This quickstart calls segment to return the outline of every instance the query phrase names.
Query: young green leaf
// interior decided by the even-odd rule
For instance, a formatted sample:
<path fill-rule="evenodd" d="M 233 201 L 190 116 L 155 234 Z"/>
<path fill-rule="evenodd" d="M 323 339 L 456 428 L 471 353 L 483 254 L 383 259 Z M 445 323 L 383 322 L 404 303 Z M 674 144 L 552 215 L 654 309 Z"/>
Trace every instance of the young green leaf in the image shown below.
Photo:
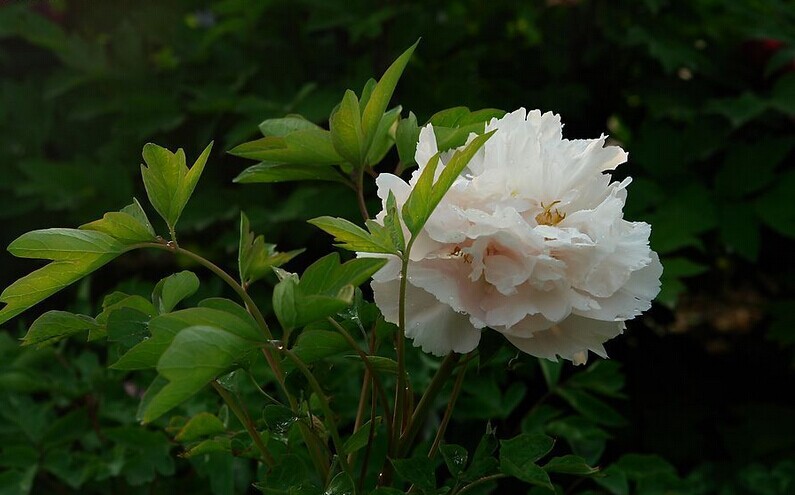
<path fill-rule="evenodd" d="M 597 423 L 617 427 L 625 425 L 626 421 L 616 410 L 601 400 L 582 390 L 565 388 L 555 390 L 558 395 L 569 403 L 574 409 L 587 418 Z"/>
<path fill-rule="evenodd" d="M 266 137 L 270 136 L 283 137 L 295 131 L 301 130 L 312 129 L 317 130 L 322 128 L 298 114 L 289 114 L 282 118 L 268 119 L 262 122 L 259 126 L 261 133 Z"/>
<path fill-rule="evenodd" d="M 300 334 L 292 350 L 303 362 L 308 364 L 332 356 L 353 352 L 344 337 L 337 332 L 324 330 L 313 330 L 307 329 Z M 290 362 L 287 359 L 285 363 Z"/>
<path fill-rule="evenodd" d="M 218 417 L 207 412 L 201 412 L 192 417 L 180 430 L 175 436 L 175 440 L 182 442 L 188 442 L 197 440 L 203 437 L 216 435 L 224 433 L 226 429 L 223 423 Z"/>
<path fill-rule="evenodd" d="M 307 221 L 309 223 L 334 236 L 335 246 L 352 251 L 375 253 L 397 254 L 398 250 L 389 237 L 374 235 L 346 219 L 324 216 Z"/>
<path fill-rule="evenodd" d="M 279 137 L 274 136 L 261 138 L 257 140 L 241 144 L 228 152 L 240 157 L 273 163 L 301 165 L 331 165 L 338 164 L 344 161 L 334 148 L 330 132 L 322 129 L 311 128 L 298 130 Z"/>
<path fill-rule="evenodd" d="M 415 157 L 417 144 L 419 139 L 420 129 L 417 122 L 417 119 L 413 112 L 410 112 L 407 118 L 399 120 L 396 130 L 395 140 L 399 158 L 401 163 L 405 166 L 415 164 Z"/>
<path fill-rule="evenodd" d="M 133 243 L 154 241 L 156 238 L 156 234 L 138 201 L 134 199 L 134 203 L 124 208 L 118 212 L 110 212 L 105 214 L 103 218 L 83 225 L 79 227 L 81 229 L 102 232 L 111 236 L 122 242 L 131 244 Z"/>
<path fill-rule="evenodd" d="M 440 445 L 440 451 L 447 467 L 450 473 L 457 479 L 462 475 L 467 465 L 468 459 L 468 453 L 466 449 L 460 445 L 450 444 Z"/>
<path fill-rule="evenodd" d="M 546 487 L 552 490 L 552 485 L 546 472 L 534 463 L 550 452 L 554 444 L 554 439 L 542 434 L 522 434 L 509 440 L 500 441 L 500 467 L 503 473 L 510 475 L 534 485 Z"/>
<path fill-rule="evenodd" d="M 353 453 L 366 446 L 368 442 L 371 425 L 371 421 L 368 420 L 367 422 L 363 423 L 357 431 L 350 436 L 343 446 L 343 450 L 345 454 Z M 378 432 L 378 427 L 382 422 L 382 417 L 378 415 L 375 419 L 375 431 Z"/>
<path fill-rule="evenodd" d="M 557 361 L 557 362 L 542 358 L 539 358 L 538 361 L 548 389 L 551 390 L 555 388 L 558 384 L 563 367 L 563 361 L 561 360 Z"/>
<path fill-rule="evenodd" d="M 582 457 L 571 455 L 564 455 L 566 456 L 552 458 L 543 468 L 545 471 L 557 473 L 584 476 L 591 475 L 597 473 L 600 469 L 589 466 Z"/>
<path fill-rule="evenodd" d="M 243 339 L 254 341 L 262 337 L 255 323 L 250 316 L 241 314 L 224 309 L 218 304 L 213 307 L 203 307 L 191 308 L 161 315 L 150 320 L 148 326 L 151 337 L 141 342 L 131 349 L 110 367 L 114 369 L 125 370 L 132 370 L 154 368 L 165 351 L 171 344 L 175 336 L 184 329 L 196 325 L 206 325 L 218 327 Z M 233 308 L 237 306 L 227 301 Z M 202 304 L 213 300 L 204 300 Z"/>
<path fill-rule="evenodd" d="M 397 83 L 401 76 L 419 41 L 418 41 L 397 58 L 386 71 L 373 89 L 371 94 L 362 110 L 362 127 L 366 142 L 364 149 L 369 149 L 375 135 L 378 126 L 395 90 Z"/>
<path fill-rule="evenodd" d="M 425 167 L 402 209 L 402 216 L 405 224 L 413 236 L 417 235 L 455 180 L 461 173 L 475 154 L 496 131 L 492 131 L 474 138 L 463 150 L 457 150 L 445 165 L 435 182 L 436 169 L 440 160 L 440 155 L 436 154 Z"/>
<path fill-rule="evenodd" d="M 107 320 L 106 326 L 106 334 L 109 342 L 115 342 L 120 344 L 124 349 L 128 349 L 133 346 L 146 339 L 149 333 L 147 325 L 151 317 L 147 314 L 132 308 L 124 307 L 112 312 Z"/>
<path fill-rule="evenodd" d="M 303 165 L 262 162 L 242 171 L 233 181 L 237 183 L 277 183 L 291 181 L 298 181 L 311 180 L 333 182 L 348 183 L 348 180 L 335 169 L 326 167 L 316 167 Z"/>
<path fill-rule="evenodd" d="M 166 222 L 172 232 L 200 177 L 210 153 L 213 143 L 209 144 L 197 159 L 193 166 L 189 169 L 186 164 L 185 152 L 181 148 L 175 153 L 154 144 L 150 143 L 144 146 L 143 153 L 144 162 L 141 166 L 142 177 L 151 204 Z"/>
<path fill-rule="evenodd" d="M 82 278 L 106 264 L 124 252 L 126 248 L 122 242 L 102 232 L 73 229 L 45 229 L 24 234 L 10 244 L 8 250 L 16 257 L 39 259 L 49 259 L 53 262 L 16 281 L 0 294 L 0 301 L 6 304 L 0 311 L 0 323 L 5 322 L 62 289 Z"/>
<path fill-rule="evenodd" d="M 386 214 L 384 218 L 384 226 L 390 236 L 392 244 L 396 247 L 397 252 L 401 253 L 405 251 L 405 239 L 403 226 L 400 218 L 394 193 L 390 191 L 387 198 L 386 205 Z"/>
<path fill-rule="evenodd" d="M 152 294 L 152 301 L 161 315 L 172 311 L 177 304 L 184 299 L 194 294 L 198 289 L 200 284 L 198 278 L 193 272 L 187 271 L 183 271 L 160 280 L 156 285 Z"/>
<path fill-rule="evenodd" d="M 391 462 L 395 470 L 399 475 L 422 491 L 428 493 L 433 493 L 436 488 L 436 480 L 433 463 L 429 462 L 428 458 L 423 455 L 406 459 L 392 459 Z"/>
<path fill-rule="evenodd" d="M 62 311 L 48 311 L 35 320 L 22 340 L 22 345 L 35 345 L 39 348 L 56 343 L 61 340 L 75 334 L 97 328 L 101 325 L 94 319 L 84 315 L 74 314 Z"/>
<path fill-rule="evenodd" d="M 241 211 L 240 238 L 238 254 L 238 265 L 241 281 L 247 285 L 264 277 L 271 272 L 274 267 L 278 267 L 286 263 L 305 250 L 303 249 L 286 252 L 277 252 L 275 244 L 265 244 L 263 235 L 257 236 L 250 230 L 250 224 L 246 215 Z"/>
<path fill-rule="evenodd" d="M 402 108 L 401 106 L 397 106 L 383 114 L 376 130 L 366 156 L 365 163 L 369 165 L 375 165 L 382 161 L 391 148 L 395 144 L 397 124 Z"/>
<path fill-rule="evenodd" d="M 355 495 L 356 492 L 354 482 L 350 475 L 344 472 L 340 472 L 333 478 L 326 489 L 323 493 L 325 495 Z"/>
<path fill-rule="evenodd" d="M 335 150 L 355 168 L 363 167 L 365 154 L 365 145 L 358 99 L 353 91 L 347 90 L 340 104 L 332 114 L 329 120 L 330 133 Z"/>
<path fill-rule="evenodd" d="M 218 376 L 244 364 L 250 355 L 259 349 L 259 343 L 244 338 L 220 328 L 212 326 L 191 326 L 179 332 L 158 361 L 157 372 L 169 382 L 151 399 L 143 415 L 144 422 L 151 422 L 192 396 Z"/>
<path fill-rule="evenodd" d="M 294 273 L 284 277 L 275 288 L 273 294 L 273 303 L 274 311 L 283 327 L 288 331 L 314 321 L 338 313 L 353 303 L 354 288 L 367 280 L 382 267 L 386 260 L 381 258 L 358 258 L 340 265 L 338 253 L 333 253 L 322 258 L 309 266 L 300 279 Z"/>

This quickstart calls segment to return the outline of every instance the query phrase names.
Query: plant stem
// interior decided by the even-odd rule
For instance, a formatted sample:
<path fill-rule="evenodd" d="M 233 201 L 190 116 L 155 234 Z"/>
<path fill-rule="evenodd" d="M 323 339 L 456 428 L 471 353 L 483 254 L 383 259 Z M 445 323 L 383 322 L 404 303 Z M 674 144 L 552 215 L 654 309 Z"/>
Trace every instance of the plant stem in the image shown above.
<path fill-rule="evenodd" d="M 397 450 L 398 458 L 402 457 L 408 452 L 428 413 L 435 399 L 454 370 L 457 362 L 460 358 L 459 354 L 451 352 L 444 359 L 425 392 L 421 398 L 412 416 L 404 433 L 400 439 L 400 443 Z"/>
<path fill-rule="evenodd" d="M 402 259 L 401 274 L 400 272 L 398 330 L 396 336 L 397 380 L 396 382 L 395 403 L 392 422 L 393 426 L 392 451 L 390 452 L 393 458 L 398 458 L 400 439 L 403 432 L 403 413 L 405 397 L 405 349 L 406 307 L 406 296 L 409 260 L 409 254 L 414 241 L 416 237 L 412 236 L 406 246 Z"/>
<path fill-rule="evenodd" d="M 163 250 L 176 254 L 182 254 L 208 269 L 220 278 L 232 288 L 245 304 L 247 310 L 258 324 L 264 335 L 269 341 L 273 341 L 273 335 L 262 314 L 243 286 L 221 268 L 209 260 L 189 250 L 178 247 L 176 243 L 158 242 L 146 242 L 128 246 L 127 251 L 142 248 L 151 248 Z M 297 401 L 289 392 L 286 387 L 284 375 L 280 362 L 275 357 L 269 348 L 263 347 L 262 352 L 268 364 L 273 371 L 279 386 L 288 401 L 291 410 L 297 417 L 299 413 Z M 328 464 L 320 452 L 315 439 L 305 426 L 298 425 L 316 468 L 324 479 L 329 470 Z"/>
<path fill-rule="evenodd" d="M 370 219 L 369 212 L 368 212 L 364 196 L 364 174 L 366 166 L 362 165 L 360 170 L 358 172 L 356 179 L 355 187 L 357 199 L 357 203 L 361 214 L 364 220 Z"/>
<path fill-rule="evenodd" d="M 429 459 L 433 459 L 435 456 L 444 437 L 444 435 L 452 415 L 457 399 L 460 394 L 465 374 L 468 366 L 464 365 L 461 368 L 454 383 L 450 398 L 442 420 L 428 455 Z"/>
<path fill-rule="evenodd" d="M 348 344 L 356 351 L 366 367 L 366 371 L 371 376 L 365 378 L 371 378 L 374 385 L 374 392 L 376 392 L 381 402 L 382 408 L 384 408 L 385 421 L 388 435 L 391 435 L 393 426 L 389 417 L 390 412 L 388 400 L 378 373 L 373 366 L 369 358 L 359 347 L 356 342 L 345 329 L 333 318 L 329 317 L 328 320 L 340 333 L 345 339 Z"/>
<path fill-rule="evenodd" d="M 263 459 L 267 465 L 271 467 L 275 465 L 275 461 L 265 445 L 250 416 L 242 403 L 238 401 L 236 397 L 217 382 L 214 379 L 211 383 L 213 387 L 219 394 L 245 428 L 251 437 L 254 443 L 261 453 Z"/>
<path fill-rule="evenodd" d="M 464 487 L 458 491 L 450 495 L 462 495 L 468 492 L 478 486 L 482 484 L 501 479 L 509 477 L 507 475 L 500 473 L 480 478 L 476 480 Z"/>
<path fill-rule="evenodd" d="M 305 377 L 316 395 L 325 416 L 326 424 L 329 430 L 337 455 L 338 460 L 343 470 L 353 479 L 355 479 L 345 456 L 343 447 L 334 418 L 334 413 L 330 407 L 328 399 L 314 376 L 303 361 L 289 349 L 284 348 L 280 350 L 294 363 L 296 367 Z"/>

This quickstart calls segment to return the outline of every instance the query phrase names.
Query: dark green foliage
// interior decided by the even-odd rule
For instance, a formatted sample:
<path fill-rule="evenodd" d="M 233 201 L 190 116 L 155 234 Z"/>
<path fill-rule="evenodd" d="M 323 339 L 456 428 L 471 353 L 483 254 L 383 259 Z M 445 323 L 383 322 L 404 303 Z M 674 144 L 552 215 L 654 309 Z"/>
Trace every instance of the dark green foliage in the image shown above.
<path fill-rule="evenodd" d="M 339 414 L 347 451 L 362 457 L 362 433 L 350 437 L 363 366 L 341 366 L 356 354 L 322 318 L 334 314 L 354 337 L 375 327 L 378 347 L 387 354 L 392 330 L 353 289 L 363 277 L 340 281 L 321 275 L 279 280 L 271 272 L 308 245 L 310 253 L 287 266 L 299 273 L 329 247 L 316 228 L 303 224 L 311 218 L 346 247 L 388 254 L 403 251 L 406 240 L 393 223 L 360 225 L 350 187 L 361 167 L 385 162 L 376 171 L 410 168 L 420 125 L 433 122 L 441 150 L 456 146 L 502 111 L 523 106 L 561 112 L 571 139 L 607 132 L 631 153 L 616 175 L 633 175 L 626 218 L 653 223 L 652 245 L 664 258 L 663 304 L 648 321 L 655 330 L 684 325 L 686 343 L 659 352 L 730 348 L 729 361 L 754 353 L 763 355 L 762 366 L 747 366 L 748 383 L 714 380 L 744 401 L 778 402 L 779 406 L 746 404 L 718 429 L 709 415 L 698 416 L 697 431 L 717 448 L 693 454 L 694 435 L 666 435 L 641 402 L 646 382 L 660 371 L 637 375 L 637 360 L 623 368 L 602 360 L 580 370 L 543 361 L 541 370 L 504 346 L 481 353 L 478 371 L 470 370 L 447 441 L 434 461 L 425 460 L 425 447 L 394 463 L 398 475 L 426 492 L 458 490 L 477 480 L 507 473 L 537 485 L 530 494 L 557 492 L 627 494 L 790 494 L 794 489 L 791 370 L 765 338 L 790 352 L 795 344 L 793 265 L 787 244 L 795 237 L 792 122 L 795 100 L 795 14 L 789 1 L 493 2 L 289 2 L 93 2 L 70 0 L 59 2 L 6 2 L 0 9 L 0 210 L 4 246 L 27 230 L 52 225 L 82 225 L 79 229 L 36 231 L 13 242 L 12 255 L 53 261 L 46 265 L 0 256 L 3 288 L 35 267 L 38 271 L 0 296 L 5 331 L 0 337 L 0 493 L 252 493 L 256 488 L 265 493 L 351 493 L 351 480 L 339 474 L 329 483 L 315 478 L 298 430 L 319 407 L 300 375 L 285 362 L 289 387 L 305 394 L 300 417 L 256 389 L 274 390 L 272 373 L 249 358 L 264 339 L 242 306 L 220 297 L 222 289 L 194 262 L 124 252 L 135 243 L 157 241 L 158 213 L 172 229 L 179 219 L 181 244 L 228 261 L 238 248 L 238 275 L 267 314 L 270 288 L 278 284 L 273 314 L 296 333 L 279 336 L 317 372 Z M 234 415 L 201 387 L 215 378 L 247 404 L 262 437 L 282 462 L 267 473 L 255 468 L 256 449 Z M 612 354 L 628 359 L 676 337 L 644 341 L 652 332 L 637 322 Z M 407 358 L 416 392 L 425 388 L 435 365 L 417 351 Z M 529 486 L 495 478 L 467 493 L 526 493 Z M 385 450 L 384 421 L 375 421 L 374 459 L 366 478 L 373 485 Z M 659 392 L 662 403 L 675 404 L 674 424 L 708 406 L 682 407 L 679 391 Z M 557 440 L 552 451 L 539 459 L 516 442 Z M 149 179 L 139 181 L 140 148 L 149 140 L 188 151 L 173 153 L 150 144 L 143 155 Z M 296 298 L 316 297 L 317 314 L 291 315 Z M 18 320 L 13 317 L 93 271 L 92 278 L 59 293 Z M 386 381 L 394 380 L 394 360 L 372 360 Z M 763 398 L 742 388 L 773 382 L 775 393 Z M 176 171 L 179 195 L 162 186 L 167 176 L 157 169 Z M 705 366 L 688 372 L 687 384 L 716 364 L 704 356 Z M 235 357 L 215 362 L 209 349 L 224 349 Z M 68 254 L 75 243 L 93 246 L 85 256 Z M 119 207 L 148 194 L 153 205 Z M 390 62 L 422 36 L 420 44 L 392 66 Z M 207 367 L 202 373 L 182 373 L 184 365 Z M 173 406 L 171 421 L 154 416 Z M 190 170 L 184 155 L 201 158 Z M 486 420 L 497 426 L 480 438 Z M 145 417 L 167 431 L 140 424 Z M 243 208 L 239 233 L 232 225 Z M 224 154 L 227 149 L 258 164 Z M 676 456 L 672 463 L 650 453 Z M 420 439 L 432 441 L 430 425 Z M 403 493 L 384 487 L 375 494 Z"/>

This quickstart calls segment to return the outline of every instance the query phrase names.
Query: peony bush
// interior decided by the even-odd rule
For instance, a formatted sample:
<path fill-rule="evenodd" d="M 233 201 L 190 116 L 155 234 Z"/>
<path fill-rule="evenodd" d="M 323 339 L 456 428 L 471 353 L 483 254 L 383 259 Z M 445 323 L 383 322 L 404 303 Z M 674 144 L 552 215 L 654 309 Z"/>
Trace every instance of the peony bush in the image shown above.
<path fill-rule="evenodd" d="M 235 294 L 236 300 L 214 297 L 179 309 L 199 288 L 199 278 L 189 270 L 170 275 L 157 284 L 150 298 L 116 291 L 106 297 L 97 316 L 49 310 L 32 323 L 22 344 L 45 346 L 79 335 L 109 344 L 112 369 L 125 373 L 157 372 L 141 398 L 137 419 L 172 432 L 190 458 L 221 452 L 257 462 L 255 487 L 264 493 L 307 494 L 482 493 L 500 483 L 554 492 L 569 478 L 614 490 L 616 477 L 593 466 L 601 451 L 567 437 L 563 422 L 550 429 L 553 417 L 534 407 L 523 433 L 506 436 L 490 427 L 475 449 L 445 443 L 445 434 L 466 379 L 484 370 L 492 353 L 480 344 L 496 331 L 521 352 L 536 357 L 546 385 L 582 415 L 608 425 L 621 424 L 621 417 L 594 395 L 620 396 L 614 368 L 595 363 L 582 378 L 561 383 L 561 358 L 583 365 L 590 351 L 605 359 L 604 343 L 624 331 L 626 322 L 648 309 L 660 288 L 661 264 L 649 245 L 650 225 L 623 219 L 629 179 L 614 183 L 608 173 L 627 160 L 625 152 L 602 137 L 592 140 L 564 140 L 560 117 L 550 112 L 449 109 L 435 114 L 425 126 L 388 102 L 415 48 L 409 48 L 378 81 L 369 80 L 359 94 L 347 91 L 324 129 L 296 114 L 262 122 L 263 138 L 232 148 L 231 154 L 258 161 L 238 176 L 239 183 L 271 183 L 295 180 L 337 181 L 350 187 L 357 198 L 364 225 L 326 215 L 309 222 L 333 236 L 348 261 L 335 252 L 315 261 L 299 275 L 287 267 L 303 250 L 281 252 L 252 231 L 247 216 L 241 213 L 237 274 L 179 243 L 177 225 L 207 164 L 212 144 L 189 166 L 184 150 L 174 152 L 153 144 L 144 145 L 141 172 L 149 203 L 166 225 L 157 229 L 139 200 L 80 227 L 38 230 L 22 235 L 8 247 L 13 256 L 50 261 L 3 290 L 0 322 L 5 322 L 130 251 L 150 249 L 177 256 L 216 275 Z M 335 412 L 337 398 L 323 386 L 330 373 L 350 374 L 355 367 L 361 380 L 356 416 L 349 422 Z M 192 411 L 189 418 L 174 413 L 187 401 L 209 386 L 225 404 L 223 411 Z M 432 376 L 418 377 L 408 373 L 406 338 L 432 357 Z M 364 192 L 373 177 L 382 210 L 371 219 Z M 258 391 L 262 403 L 252 409 L 244 391 Z M 261 301 L 251 287 L 267 287 L 271 301 Z M 439 399 L 445 403 L 443 416 L 428 421 Z M 554 430 L 567 440 L 568 448 L 546 433 Z M 396 155 L 399 161 L 392 174 L 383 169 Z"/>

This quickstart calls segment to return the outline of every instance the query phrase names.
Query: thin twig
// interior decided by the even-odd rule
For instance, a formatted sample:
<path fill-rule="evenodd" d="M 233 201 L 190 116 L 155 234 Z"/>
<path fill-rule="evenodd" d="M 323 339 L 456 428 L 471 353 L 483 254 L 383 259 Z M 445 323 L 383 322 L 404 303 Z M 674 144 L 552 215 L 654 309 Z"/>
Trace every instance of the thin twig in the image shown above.
<path fill-rule="evenodd" d="M 444 437 L 445 432 L 451 419 L 455 404 L 461 391 L 467 367 L 463 366 L 458 373 L 456 380 L 453 387 L 449 401 L 435 438 L 428 454 L 429 459 L 433 459 L 437 452 Z"/>
<path fill-rule="evenodd" d="M 275 465 L 275 461 L 262 440 L 262 439 L 244 405 L 239 401 L 227 390 L 216 381 L 214 380 L 210 383 L 229 407 L 250 435 L 254 443 L 261 453 L 262 457 L 266 464 L 271 467 Z"/>

